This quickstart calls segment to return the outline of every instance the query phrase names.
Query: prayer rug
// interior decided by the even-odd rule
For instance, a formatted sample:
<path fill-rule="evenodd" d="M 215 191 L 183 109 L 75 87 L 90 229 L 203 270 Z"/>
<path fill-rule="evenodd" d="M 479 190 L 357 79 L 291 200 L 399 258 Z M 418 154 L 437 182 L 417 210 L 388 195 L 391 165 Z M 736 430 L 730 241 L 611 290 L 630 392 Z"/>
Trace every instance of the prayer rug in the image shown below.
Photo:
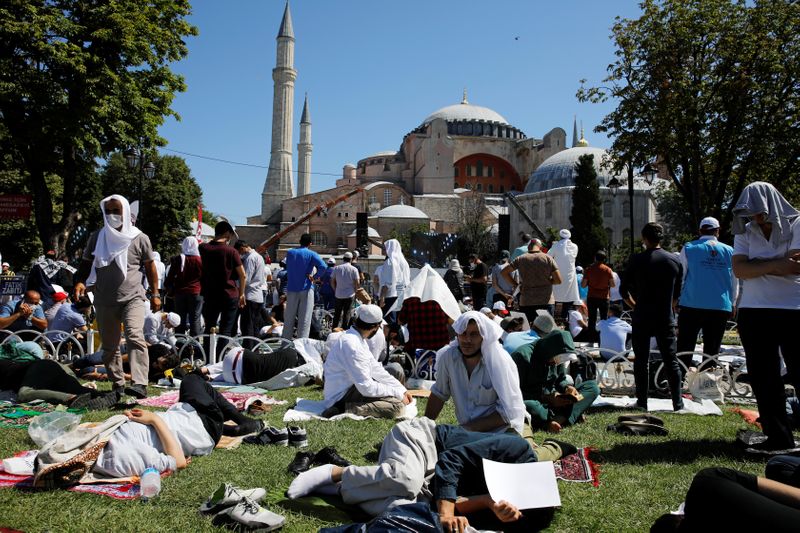
<path fill-rule="evenodd" d="M 321 416 L 325 409 L 324 401 L 316 401 L 297 398 L 295 407 L 290 409 L 284 414 L 283 421 L 285 423 L 315 420 L 337 421 L 342 419 L 365 420 L 370 417 L 361 416 L 349 413 L 344 413 L 327 418 Z M 414 418 L 418 416 L 417 401 L 413 399 L 410 404 L 406 405 L 403 414 L 396 419 L 403 420 Z"/>
<path fill-rule="evenodd" d="M 27 428 L 33 418 L 42 414 L 60 410 L 65 410 L 64 406 L 54 406 L 50 404 L 42 402 L 43 403 L 32 403 L 12 404 L 8 403 L 0 404 L 0 428 L 12 428 L 23 429 Z M 74 413 L 84 413 L 85 409 L 65 409 L 69 412 Z"/>
<path fill-rule="evenodd" d="M 261 393 L 257 392 L 238 392 L 226 391 L 221 393 L 223 396 L 236 406 L 239 410 L 243 410 L 245 401 L 252 397 L 261 397 L 263 403 L 270 405 L 282 405 L 288 402 L 265 396 Z M 179 391 L 167 391 L 156 397 L 150 397 L 136 401 L 139 405 L 151 407 L 159 407 L 168 408 L 178 402 Z"/>
<path fill-rule="evenodd" d="M 556 478 L 564 481 L 575 482 L 590 482 L 595 486 L 599 486 L 599 473 L 597 465 L 587 457 L 592 448 L 580 448 L 577 453 L 566 456 L 554 463 Z"/>
<path fill-rule="evenodd" d="M 109 483 L 105 484 L 90 484 L 76 485 L 65 489 L 72 492 L 98 494 L 121 500 L 125 500 L 138 499 L 140 492 L 139 483 Z M 16 475 L 0 472 L 0 488 L 4 488 L 33 489 L 34 476 Z"/>

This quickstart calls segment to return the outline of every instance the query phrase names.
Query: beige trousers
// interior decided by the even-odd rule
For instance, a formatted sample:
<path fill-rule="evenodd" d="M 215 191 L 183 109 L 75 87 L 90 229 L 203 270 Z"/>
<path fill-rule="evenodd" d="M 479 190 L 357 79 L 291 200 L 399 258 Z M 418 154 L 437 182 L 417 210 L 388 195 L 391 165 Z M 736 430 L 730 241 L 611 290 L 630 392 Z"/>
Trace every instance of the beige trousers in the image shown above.
<path fill-rule="evenodd" d="M 143 332 L 144 320 L 147 308 L 147 300 L 135 298 L 131 300 L 112 306 L 95 306 L 98 327 L 101 339 L 101 347 L 103 351 L 103 362 L 107 371 L 108 378 L 112 383 L 114 388 L 124 388 L 125 380 L 121 355 L 118 350 L 121 337 L 121 328 L 124 327 L 128 357 L 131 373 L 131 377 L 134 384 L 148 385 L 149 360 L 148 351 Z"/>

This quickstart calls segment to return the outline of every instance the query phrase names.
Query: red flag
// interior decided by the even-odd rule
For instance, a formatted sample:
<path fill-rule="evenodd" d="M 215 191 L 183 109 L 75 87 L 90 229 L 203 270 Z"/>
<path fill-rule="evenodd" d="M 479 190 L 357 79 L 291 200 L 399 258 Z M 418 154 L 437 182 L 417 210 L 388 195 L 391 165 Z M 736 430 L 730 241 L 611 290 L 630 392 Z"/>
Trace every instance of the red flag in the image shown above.
<path fill-rule="evenodd" d="M 202 205 L 198 203 L 198 212 L 197 221 L 198 219 L 197 226 L 196 237 L 198 241 L 201 241 L 202 229 Z"/>

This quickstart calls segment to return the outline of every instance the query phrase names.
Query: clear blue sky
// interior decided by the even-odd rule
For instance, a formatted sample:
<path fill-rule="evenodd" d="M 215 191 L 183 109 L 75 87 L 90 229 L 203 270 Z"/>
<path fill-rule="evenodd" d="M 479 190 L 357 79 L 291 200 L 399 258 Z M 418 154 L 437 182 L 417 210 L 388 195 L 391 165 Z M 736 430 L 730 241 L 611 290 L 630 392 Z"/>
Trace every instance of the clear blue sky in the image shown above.
<path fill-rule="evenodd" d="M 529 136 L 539 138 L 555 126 L 565 128 L 571 141 L 573 114 L 583 121 L 590 145 L 608 147 L 609 140 L 591 131 L 614 104 L 580 104 L 575 97 L 581 77 L 598 83 L 615 56 L 609 32 L 615 17 L 637 18 L 640 8 L 635 0 L 577 0 L 554 2 L 523 0 L 407 0 L 400 2 L 365 0 L 295 0 L 290 3 L 295 33 L 295 118 L 293 147 L 296 172 L 296 147 L 304 92 L 308 92 L 313 130 L 312 191 L 331 188 L 343 165 L 379 151 L 399 149 L 403 136 L 436 109 L 459 102 L 466 86 L 470 103 L 492 108 Z M 188 87 L 172 104 L 183 120 L 169 119 L 160 130 L 168 149 L 263 166 L 268 166 L 276 38 L 285 0 L 195 0 L 190 21 L 199 28 L 199 35 L 188 40 L 189 57 L 173 66 L 185 79 Z M 184 155 L 203 191 L 206 208 L 242 224 L 247 216 L 258 214 L 266 169 L 226 164 Z"/>

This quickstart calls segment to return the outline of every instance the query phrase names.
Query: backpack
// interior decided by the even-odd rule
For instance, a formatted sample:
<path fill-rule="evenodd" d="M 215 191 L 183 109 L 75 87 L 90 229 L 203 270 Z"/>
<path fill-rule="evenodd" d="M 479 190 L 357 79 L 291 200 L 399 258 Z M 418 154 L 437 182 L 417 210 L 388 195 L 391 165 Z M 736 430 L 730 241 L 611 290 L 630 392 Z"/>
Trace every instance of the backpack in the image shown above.
<path fill-rule="evenodd" d="M 568 371 L 577 384 L 577 377 L 580 376 L 582 381 L 595 380 L 597 379 L 598 372 L 597 365 L 593 358 L 585 353 L 581 352 L 576 352 L 575 354 L 579 360 L 571 362 Z"/>

